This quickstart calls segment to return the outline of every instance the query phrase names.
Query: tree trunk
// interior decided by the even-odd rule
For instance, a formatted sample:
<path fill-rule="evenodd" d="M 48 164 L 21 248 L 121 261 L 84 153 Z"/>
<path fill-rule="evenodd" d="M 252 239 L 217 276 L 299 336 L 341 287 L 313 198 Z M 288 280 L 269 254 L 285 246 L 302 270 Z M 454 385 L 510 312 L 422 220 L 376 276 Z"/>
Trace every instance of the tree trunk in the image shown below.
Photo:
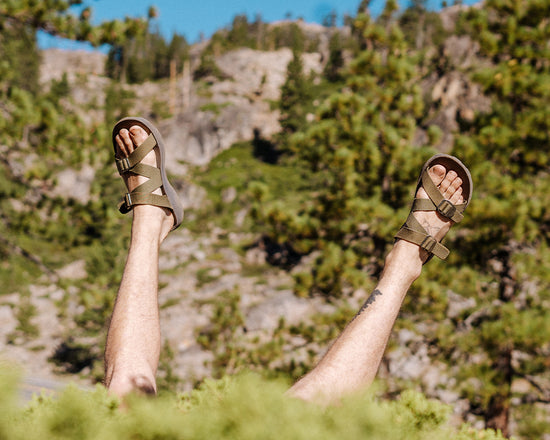
<path fill-rule="evenodd" d="M 503 378 L 502 385 L 498 393 L 492 396 L 490 400 L 488 409 L 485 418 L 486 428 L 496 430 L 500 430 L 503 436 L 507 438 L 510 436 L 509 427 L 509 423 L 511 382 L 513 377 L 513 371 L 511 363 L 512 358 L 511 354 L 512 352 L 511 348 L 501 352 L 501 354 L 493 366 L 500 372 L 499 376 Z"/>

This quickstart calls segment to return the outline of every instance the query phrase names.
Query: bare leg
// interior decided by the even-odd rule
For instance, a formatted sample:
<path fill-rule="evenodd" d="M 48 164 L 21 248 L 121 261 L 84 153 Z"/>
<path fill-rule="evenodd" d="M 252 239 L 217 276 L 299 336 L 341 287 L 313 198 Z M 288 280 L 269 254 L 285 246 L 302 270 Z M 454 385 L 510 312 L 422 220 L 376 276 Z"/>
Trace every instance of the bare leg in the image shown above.
<path fill-rule="evenodd" d="M 170 231 L 174 222 L 171 212 L 166 209 L 148 205 L 139 205 L 134 208 L 130 248 L 112 316 L 108 333 L 105 354 L 105 384 L 111 392 L 121 396 L 133 390 L 138 390 L 148 393 L 156 394 L 156 383 L 155 379 L 160 353 L 160 327 L 157 295 L 158 291 L 158 267 L 159 247 Z M 127 156 L 147 138 L 147 133 L 140 126 L 133 126 L 130 130 L 122 129 L 116 139 L 119 148 L 118 157 Z M 147 179 L 143 177 L 130 175 L 127 179 L 127 184 L 130 191 Z M 155 166 L 157 162 L 156 152 L 152 151 L 141 162 Z"/>
<path fill-rule="evenodd" d="M 423 262 L 428 258 L 428 254 L 417 246 L 406 241 L 398 240 L 387 256 L 383 273 L 376 288 L 351 322 L 347 326 L 316 367 L 299 381 L 289 390 L 289 394 L 306 400 L 319 398 L 326 401 L 334 400 L 345 394 L 370 385 L 374 379 L 383 355 L 392 329 L 405 296 L 412 283 L 420 276 Z M 463 203 L 461 180 L 454 171 L 448 171 L 441 165 L 434 165 L 429 172 L 432 179 L 446 198 L 455 204 Z M 430 235 L 440 241 L 453 224 L 435 212 L 415 212 L 415 216 Z M 421 187 L 416 195 L 420 198 L 427 198 L 425 191 Z"/>

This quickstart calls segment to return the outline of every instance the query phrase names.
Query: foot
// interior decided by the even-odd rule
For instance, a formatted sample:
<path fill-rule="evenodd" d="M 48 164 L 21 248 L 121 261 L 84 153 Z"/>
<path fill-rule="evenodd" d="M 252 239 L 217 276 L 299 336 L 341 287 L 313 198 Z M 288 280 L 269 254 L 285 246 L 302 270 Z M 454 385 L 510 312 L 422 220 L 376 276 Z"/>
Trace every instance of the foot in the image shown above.
<path fill-rule="evenodd" d="M 423 263 L 428 259 L 429 253 L 418 246 L 405 240 L 397 240 L 392 250 L 388 255 L 386 262 L 386 269 L 393 267 L 404 275 L 408 274 L 411 278 L 415 279 L 420 275 Z M 463 181 L 454 170 L 448 171 L 442 164 L 436 164 L 427 171 L 429 175 L 444 197 L 455 205 L 464 203 L 462 185 Z M 428 234 L 435 238 L 437 241 L 441 241 L 454 223 L 454 222 L 442 216 L 435 211 L 416 211 L 413 214 Z M 421 186 L 416 193 L 416 198 L 428 198 L 428 195 Z"/>
<path fill-rule="evenodd" d="M 134 224 L 144 222 L 151 227 L 154 225 L 160 226 L 159 233 L 159 237 L 161 242 L 165 239 L 174 224 L 174 218 L 170 210 L 165 208 L 149 205 L 138 205 L 133 208 L 134 215 L 133 220 Z M 146 140 L 149 135 L 141 126 L 135 125 L 128 129 L 121 129 L 115 138 L 117 147 L 116 156 L 119 158 L 127 157 L 140 145 Z M 145 177 L 129 173 L 123 176 L 129 192 L 130 192 L 148 179 Z M 156 148 L 145 156 L 141 163 L 153 166 L 158 166 L 160 159 Z M 160 188 L 152 193 L 162 195 Z"/>
<path fill-rule="evenodd" d="M 464 202 L 462 186 L 463 181 L 454 170 L 447 171 L 443 165 L 437 164 L 428 170 L 429 175 L 445 199 L 449 200 L 454 205 L 462 204 Z M 433 236 L 437 241 L 441 241 L 454 223 L 454 222 L 442 216 L 435 211 L 417 211 L 413 214 L 429 235 Z M 420 198 L 429 198 L 424 189 L 420 186 L 415 197 Z M 428 254 L 425 250 L 421 250 L 424 255 L 423 261 L 427 260 Z"/>

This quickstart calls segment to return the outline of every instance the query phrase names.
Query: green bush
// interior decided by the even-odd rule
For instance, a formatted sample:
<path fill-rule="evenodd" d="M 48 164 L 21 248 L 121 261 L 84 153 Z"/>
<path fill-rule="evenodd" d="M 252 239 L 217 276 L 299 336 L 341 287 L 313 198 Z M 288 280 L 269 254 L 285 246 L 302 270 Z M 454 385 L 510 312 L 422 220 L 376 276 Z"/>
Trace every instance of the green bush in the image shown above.
<path fill-rule="evenodd" d="M 136 396 L 130 396 L 121 411 L 118 402 L 99 386 L 92 392 L 83 391 L 71 386 L 56 398 L 37 397 L 26 407 L 21 407 L 17 402 L 13 376 L 4 370 L 0 374 L 0 437 L 14 440 L 31 438 L 50 439 L 207 439 L 304 439 L 367 438 L 371 440 L 413 439 L 502 439 L 503 437 L 491 431 L 478 431 L 467 426 L 457 429 L 451 428 L 447 420 L 450 409 L 415 392 L 404 392 L 396 402 L 380 402 L 370 393 L 365 393 L 343 400 L 339 405 L 328 407 L 303 402 L 284 395 L 287 384 L 282 382 L 261 380 L 256 376 L 249 374 L 233 378 L 226 377 L 219 381 L 206 381 L 197 389 L 183 396 L 168 394 L 156 399 Z"/>

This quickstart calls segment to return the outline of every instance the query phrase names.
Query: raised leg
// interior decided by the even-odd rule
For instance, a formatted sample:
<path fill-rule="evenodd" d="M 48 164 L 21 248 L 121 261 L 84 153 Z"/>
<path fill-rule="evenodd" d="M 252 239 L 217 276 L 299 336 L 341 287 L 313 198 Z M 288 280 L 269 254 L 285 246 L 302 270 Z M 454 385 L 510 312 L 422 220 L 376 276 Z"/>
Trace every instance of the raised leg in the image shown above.
<path fill-rule="evenodd" d="M 320 399 L 326 401 L 332 401 L 347 393 L 366 387 L 374 380 L 394 324 L 405 296 L 412 283 L 420 276 L 423 263 L 428 259 L 428 253 L 416 245 L 403 240 L 398 240 L 386 258 L 384 271 L 377 286 L 354 318 L 347 326 L 315 368 L 301 379 L 289 390 L 289 394 L 306 400 Z M 442 165 L 434 165 L 429 171 L 429 175 L 444 197 L 454 204 L 463 203 L 462 182 L 455 171 L 448 171 Z M 428 233 L 440 241 L 451 227 L 452 222 L 433 212 L 415 212 L 415 217 Z M 425 191 L 421 187 L 417 193 L 417 198 L 427 198 Z"/>
<path fill-rule="evenodd" d="M 160 353 L 160 330 L 158 304 L 158 261 L 160 245 L 170 231 L 174 223 L 174 219 L 170 210 L 150 205 L 136 205 L 133 210 L 132 234 L 129 251 L 108 332 L 105 354 L 105 384 L 111 392 L 121 396 L 131 391 L 136 390 L 152 394 L 156 393 L 156 383 L 155 379 Z M 118 158 L 130 155 L 138 145 L 144 142 L 148 135 L 142 127 L 134 126 L 127 130 L 122 128 L 116 138 Z M 130 192 L 146 179 L 143 177 L 130 174 L 125 179 Z M 142 163 L 157 166 L 158 154 L 154 149 L 143 159 Z M 160 188 L 153 193 L 161 194 Z"/>

